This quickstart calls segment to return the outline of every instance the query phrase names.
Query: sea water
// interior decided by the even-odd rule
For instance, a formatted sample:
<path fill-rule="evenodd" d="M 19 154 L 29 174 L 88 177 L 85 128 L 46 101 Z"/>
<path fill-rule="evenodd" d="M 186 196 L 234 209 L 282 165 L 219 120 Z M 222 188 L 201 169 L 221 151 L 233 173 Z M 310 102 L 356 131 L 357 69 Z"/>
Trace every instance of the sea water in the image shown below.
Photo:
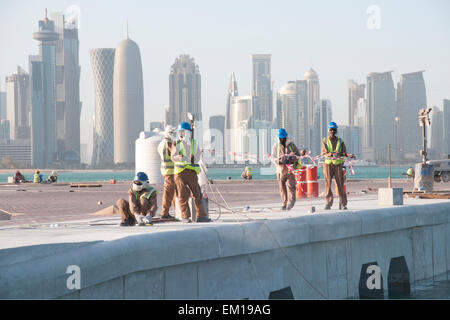
<path fill-rule="evenodd" d="M 108 181 L 115 178 L 118 181 L 131 181 L 134 176 L 134 171 L 94 171 L 62 171 L 58 172 L 58 182 L 95 182 Z M 354 167 L 354 175 L 347 169 L 347 179 L 383 179 L 388 177 L 388 166 L 380 166 L 378 167 Z M 235 180 L 240 180 L 243 167 L 241 168 L 209 168 L 207 174 L 210 179 L 217 180 L 224 180 L 228 179 Z M 253 168 L 253 179 L 267 179 L 272 180 L 276 178 L 274 170 L 267 169 L 263 171 L 259 168 Z M 391 167 L 391 176 L 393 179 L 406 177 L 404 174 L 409 167 Z M 8 182 L 8 176 L 14 176 L 15 169 L 8 173 L 0 173 L 0 182 Z M 41 170 L 42 177 L 46 179 L 52 170 Z M 33 181 L 33 173 L 24 173 L 25 179 Z M 320 166 L 318 172 L 319 179 L 323 178 L 323 172 Z"/>

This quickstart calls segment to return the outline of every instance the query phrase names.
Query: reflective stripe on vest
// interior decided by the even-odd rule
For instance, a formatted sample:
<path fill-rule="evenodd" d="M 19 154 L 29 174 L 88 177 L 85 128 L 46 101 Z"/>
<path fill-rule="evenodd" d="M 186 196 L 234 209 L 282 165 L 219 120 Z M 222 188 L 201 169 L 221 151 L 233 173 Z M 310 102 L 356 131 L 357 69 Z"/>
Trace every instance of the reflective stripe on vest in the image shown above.
<path fill-rule="evenodd" d="M 327 151 L 333 153 L 340 153 L 341 151 L 341 140 L 339 137 L 336 146 L 336 148 L 333 152 L 333 149 L 331 141 L 329 137 L 327 137 L 326 143 Z M 326 157 L 325 160 L 325 164 L 329 164 L 338 165 L 344 163 L 345 161 L 343 157 L 339 157 L 339 159 L 334 159 L 330 157 Z"/>
<path fill-rule="evenodd" d="M 134 194 L 137 200 L 139 200 L 143 198 L 145 198 L 149 199 L 154 192 L 158 193 L 156 189 L 150 186 L 147 191 L 147 192 L 143 194 L 139 197 L 139 193 L 138 192 L 134 192 Z"/>
<path fill-rule="evenodd" d="M 299 157 L 299 159 L 295 166 L 296 169 L 301 169 L 302 165 L 301 159 Z M 293 148 L 291 143 L 290 142 L 288 146 L 287 146 L 289 153 L 293 152 Z M 281 151 L 281 143 L 280 145 L 279 143 L 278 148 L 277 158 L 279 158 Z"/>
<path fill-rule="evenodd" d="M 173 175 L 174 173 L 174 164 L 169 155 L 169 147 L 167 146 L 167 142 L 165 142 L 165 146 L 166 152 L 165 152 L 163 161 L 161 162 L 161 166 L 160 170 L 162 175 Z"/>
<path fill-rule="evenodd" d="M 34 183 L 40 183 L 41 181 L 39 174 L 34 174 Z"/>
<path fill-rule="evenodd" d="M 277 158 L 281 157 L 280 156 L 281 150 L 281 145 L 282 144 L 278 143 L 278 147 Z M 290 142 L 287 146 L 289 153 L 292 152 L 293 152 L 293 148 L 291 143 Z"/>
<path fill-rule="evenodd" d="M 185 170 L 185 169 L 189 169 L 195 171 L 198 175 L 200 172 L 200 168 L 198 164 L 192 164 L 191 162 L 183 161 L 179 161 L 181 162 L 176 162 L 174 163 L 175 169 L 173 173 L 178 174 Z M 177 144 L 180 144 L 180 154 L 185 157 L 186 153 L 184 149 L 184 144 L 181 142 L 177 142 Z M 194 143 L 195 145 L 195 140 L 191 139 L 191 143 L 190 150 L 191 151 L 190 155 L 193 155 L 194 153 L 195 148 Z"/>

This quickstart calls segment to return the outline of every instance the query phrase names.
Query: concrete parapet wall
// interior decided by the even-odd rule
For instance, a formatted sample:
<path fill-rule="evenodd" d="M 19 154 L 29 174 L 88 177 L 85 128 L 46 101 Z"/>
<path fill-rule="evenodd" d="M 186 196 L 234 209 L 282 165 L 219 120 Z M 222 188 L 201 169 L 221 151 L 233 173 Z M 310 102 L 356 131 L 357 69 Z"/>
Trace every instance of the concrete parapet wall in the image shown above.
<path fill-rule="evenodd" d="M 371 210 L 325 213 L 282 219 L 259 220 L 239 223 L 218 223 L 191 225 L 185 229 L 128 236 L 116 240 L 85 242 L 79 245 L 60 246 L 56 251 L 50 246 L 47 253 L 41 246 L 30 247 L 30 258 L 23 258 L 17 251 L 24 252 L 25 247 L 0 251 L 0 298 L 4 298 L 132 299 L 265 299 L 282 289 L 289 287 L 294 299 L 311 298 L 358 298 L 362 265 L 376 262 L 381 269 L 383 288 L 388 289 L 388 274 L 392 258 L 403 257 L 409 270 L 409 281 L 413 290 L 416 283 L 422 280 L 440 276 L 450 270 L 450 202 L 435 204 L 384 208 Z M 80 266 L 81 289 L 67 289 L 66 282 L 69 276 L 66 272 L 69 265 Z"/>

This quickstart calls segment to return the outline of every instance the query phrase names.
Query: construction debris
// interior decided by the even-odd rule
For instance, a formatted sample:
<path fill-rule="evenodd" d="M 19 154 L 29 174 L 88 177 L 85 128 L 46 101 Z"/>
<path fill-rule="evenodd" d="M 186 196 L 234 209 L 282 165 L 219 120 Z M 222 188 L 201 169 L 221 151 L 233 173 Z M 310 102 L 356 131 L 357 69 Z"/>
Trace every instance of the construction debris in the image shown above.
<path fill-rule="evenodd" d="M 4 211 L 0 209 L 0 220 L 10 220 L 11 218 L 11 214 L 9 214 Z"/>
<path fill-rule="evenodd" d="M 450 190 L 430 191 L 419 191 L 416 190 L 412 191 L 404 191 L 403 194 L 406 195 L 411 198 L 415 198 L 417 197 L 421 199 L 450 199 Z"/>
<path fill-rule="evenodd" d="M 108 207 L 98 211 L 92 214 L 93 215 L 109 215 L 118 214 L 120 213 L 119 209 L 116 205 L 112 205 Z"/>
<path fill-rule="evenodd" d="M 100 184 L 70 184 L 70 186 L 71 188 L 76 187 L 102 187 L 102 185 Z"/>

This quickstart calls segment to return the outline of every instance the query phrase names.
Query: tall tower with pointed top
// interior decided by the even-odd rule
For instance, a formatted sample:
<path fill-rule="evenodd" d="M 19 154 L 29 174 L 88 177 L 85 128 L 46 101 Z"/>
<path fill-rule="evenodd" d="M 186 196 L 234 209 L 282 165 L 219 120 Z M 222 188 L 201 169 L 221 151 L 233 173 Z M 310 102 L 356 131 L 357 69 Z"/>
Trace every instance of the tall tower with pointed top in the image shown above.
<path fill-rule="evenodd" d="M 56 121 L 55 117 L 56 85 L 55 81 L 56 65 L 56 54 L 55 41 L 60 37 L 55 31 L 55 26 L 54 21 L 48 19 L 46 8 L 44 19 L 39 21 L 39 31 L 33 33 L 33 39 L 39 41 L 39 55 L 29 57 L 30 67 L 30 90 L 31 112 L 31 133 L 32 163 L 33 167 L 38 167 L 43 168 L 47 167 L 56 160 Z"/>
<path fill-rule="evenodd" d="M 127 38 L 121 41 L 118 45 L 115 51 L 114 61 L 113 94 L 114 147 L 114 163 L 117 164 L 121 163 L 131 165 L 135 163 L 135 140 L 138 139 L 140 132 L 144 130 L 144 105 L 143 82 L 142 67 L 140 51 L 137 43 L 129 38 L 127 26 Z"/>
<path fill-rule="evenodd" d="M 226 129 L 230 129 L 230 119 L 231 113 L 230 115 L 231 105 L 231 97 L 238 96 L 238 90 L 237 83 L 234 72 L 232 72 L 228 88 L 227 97 L 227 105 L 226 112 L 225 127 Z"/>

